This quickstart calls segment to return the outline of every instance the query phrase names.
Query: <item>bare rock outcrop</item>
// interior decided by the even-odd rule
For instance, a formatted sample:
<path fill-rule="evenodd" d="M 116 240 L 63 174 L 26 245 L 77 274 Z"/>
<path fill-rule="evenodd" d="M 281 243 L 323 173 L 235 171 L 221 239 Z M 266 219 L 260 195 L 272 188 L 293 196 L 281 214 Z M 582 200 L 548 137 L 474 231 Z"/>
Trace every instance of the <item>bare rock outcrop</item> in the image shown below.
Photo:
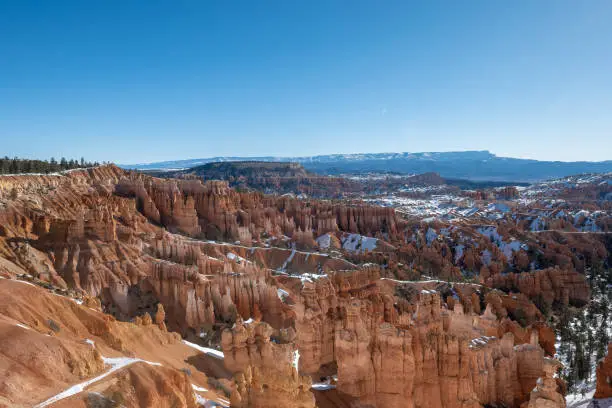
<path fill-rule="evenodd" d="M 191 357 L 196 365 L 233 374 L 231 404 L 237 407 L 315 407 L 310 379 L 337 375 L 336 393 L 378 408 L 476 408 L 484 405 L 518 407 L 525 403 L 544 404 L 558 399 L 549 380 L 547 355 L 554 355 L 554 335 L 546 325 L 536 322 L 542 317 L 533 301 L 541 297 L 546 303 L 583 304 L 590 295 L 583 276 L 569 268 L 502 274 L 503 266 L 526 259 L 506 259 L 503 251 L 484 239 L 481 248 L 491 248 L 492 261 L 485 266 L 475 246 L 460 251 L 446 243 L 441 234 L 409 230 L 393 209 L 354 203 L 307 200 L 232 190 L 225 182 L 189 179 L 164 180 L 107 166 L 58 176 L 0 177 L 0 276 L 25 276 L 33 282 L 57 288 L 59 295 L 74 294 L 96 310 L 50 293 L 43 300 L 28 297 L 4 300 L 0 284 L 0 314 L 34 328 L 42 338 L 35 341 L 69 360 L 57 377 L 67 385 L 100 372 L 100 359 L 89 345 L 63 342 L 65 336 L 82 340 L 93 336 L 107 353 L 153 355 L 153 351 L 179 349 L 182 344 L 174 329 L 189 338 L 224 328 L 221 341 L 226 360 L 208 365 L 204 356 Z M 190 406 L 186 379 L 175 372 L 153 371 L 148 367 L 134 366 L 124 374 L 125 392 L 136 393 L 149 386 L 167 387 L 176 406 Z M 462 278 L 462 269 L 452 263 L 459 253 L 460 267 L 483 271 L 480 283 L 453 284 L 432 279 L 418 282 L 396 280 L 433 272 L 450 277 Z M 347 235 L 362 241 L 362 235 L 379 240 L 374 248 L 341 248 Z M 159 395 L 150 397 L 152 406 L 168 402 Z M 329 246 L 314 240 L 329 233 Z M 175 369 L 187 360 L 178 358 L 170 362 Z M 45 381 L 46 367 L 34 367 Z M 32 346 L 43 359 L 48 355 Z M 504 290 L 490 292 L 487 286 Z"/>
<path fill-rule="evenodd" d="M 514 289 L 524 294 L 532 299 L 541 296 L 549 305 L 556 301 L 566 305 L 571 304 L 578 306 L 582 306 L 586 304 L 590 297 L 590 290 L 584 276 L 576 271 L 556 268 L 550 268 L 533 272 L 497 274 L 490 277 L 487 282 L 487 285 L 494 288 Z"/>
<path fill-rule="evenodd" d="M 555 374 L 562 364 L 555 360 L 549 358 L 545 358 L 543 367 L 545 376 L 538 378 L 536 386 L 531 393 L 529 402 L 526 405 L 527 408 L 566 408 L 565 397 L 558 392 L 558 385 L 554 377 Z"/>
<path fill-rule="evenodd" d="M 265 322 L 251 322 L 245 325 L 240 318 L 233 329 L 224 331 L 222 338 L 222 346 L 225 357 L 225 366 L 234 374 L 235 382 L 231 397 L 232 406 L 248 408 L 315 408 L 314 397 L 310 391 L 311 381 L 309 377 L 299 375 L 299 366 L 300 354 L 293 343 L 280 343 L 272 337 L 274 330 Z"/>
<path fill-rule="evenodd" d="M 598 362 L 596 372 L 597 380 L 596 387 L 596 391 L 593 397 L 598 399 L 607 398 L 612 398 L 612 342 L 608 346 L 607 354 L 605 358 Z"/>
<path fill-rule="evenodd" d="M 439 294 L 425 291 L 420 297 L 414 321 L 407 329 L 400 329 L 388 323 L 381 323 L 376 331 L 368 331 L 361 317 L 365 312 L 356 300 L 347 314 L 343 329 L 337 331 L 336 350 L 338 369 L 338 390 L 378 407 L 479 407 L 483 405 L 503 404 L 507 406 L 517 406 L 528 399 L 529 393 L 542 373 L 543 350 L 536 345 L 514 346 L 514 336 L 508 332 L 502 339 L 478 334 L 477 318 L 472 324 L 470 336 L 463 329 L 461 324 L 449 324 L 446 331 L 442 323 Z M 451 319 L 461 318 L 461 313 Z"/>

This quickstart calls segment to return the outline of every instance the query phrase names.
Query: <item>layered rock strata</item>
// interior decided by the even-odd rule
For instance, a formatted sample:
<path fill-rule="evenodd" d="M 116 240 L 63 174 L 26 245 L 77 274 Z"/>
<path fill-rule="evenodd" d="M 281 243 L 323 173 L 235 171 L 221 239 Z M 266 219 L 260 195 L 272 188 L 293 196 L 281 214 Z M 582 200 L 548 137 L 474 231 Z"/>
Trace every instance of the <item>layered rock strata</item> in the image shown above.
<path fill-rule="evenodd" d="M 234 374 L 235 382 L 231 397 L 232 407 L 242 408 L 315 408 L 315 402 L 314 397 L 310 391 L 311 383 L 311 378 L 299 374 L 300 353 L 293 343 L 281 343 L 278 338 L 273 338 L 273 329 L 265 322 L 250 322 L 245 325 L 240 318 L 234 328 L 223 331 L 222 346 L 225 357 L 225 366 Z"/>

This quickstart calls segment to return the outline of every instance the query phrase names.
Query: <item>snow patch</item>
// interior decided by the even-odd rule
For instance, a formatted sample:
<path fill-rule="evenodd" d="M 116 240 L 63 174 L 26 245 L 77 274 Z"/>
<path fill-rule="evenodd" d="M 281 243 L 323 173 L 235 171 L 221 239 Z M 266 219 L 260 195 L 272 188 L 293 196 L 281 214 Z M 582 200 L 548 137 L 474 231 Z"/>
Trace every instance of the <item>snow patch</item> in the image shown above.
<path fill-rule="evenodd" d="M 298 348 L 293 353 L 292 366 L 297 370 L 295 371 L 299 373 L 299 369 L 298 367 L 300 355 Z"/>
<path fill-rule="evenodd" d="M 463 256 L 463 251 L 465 247 L 464 245 L 458 245 L 456 246 L 455 247 L 455 256 L 454 261 L 456 265 Z"/>
<path fill-rule="evenodd" d="M 216 350 L 214 349 L 201 346 L 194 343 L 189 342 L 185 340 L 181 341 L 188 346 L 198 350 L 208 355 L 212 356 L 216 358 L 223 359 L 224 355 L 222 351 Z"/>
<path fill-rule="evenodd" d="M 320 249 L 328 249 L 331 245 L 331 237 L 329 233 L 322 235 L 316 239 L 316 242 Z"/>
<path fill-rule="evenodd" d="M 337 388 L 336 387 L 336 385 L 329 384 L 325 383 L 314 383 L 311 388 L 318 391 L 324 391 Z"/>
<path fill-rule="evenodd" d="M 283 303 L 288 296 L 289 298 L 289 293 L 286 291 L 280 288 L 277 289 L 277 294 L 279 298 Z"/>
<path fill-rule="evenodd" d="M 121 357 L 115 358 L 110 358 L 102 357 L 104 363 L 110 365 L 111 369 L 104 373 L 89 380 L 70 387 L 64 391 L 35 406 L 35 408 L 42 408 L 50 405 L 56 402 L 77 394 L 85 390 L 85 388 L 92 384 L 101 380 L 111 374 L 121 369 L 134 363 L 141 362 L 157 366 L 161 366 L 161 364 L 147 361 L 136 358 Z"/>
<path fill-rule="evenodd" d="M 282 266 L 281 265 L 280 271 L 286 271 L 287 267 L 287 266 L 293 259 L 297 250 L 293 249 L 292 250 L 289 256 L 285 261 Z"/>
<path fill-rule="evenodd" d="M 376 238 L 364 236 L 359 234 L 348 234 L 342 238 L 342 248 L 348 251 L 353 252 L 361 252 L 372 251 L 376 248 L 378 240 Z"/>
<path fill-rule="evenodd" d="M 469 347 L 472 348 L 480 348 L 485 346 L 491 341 L 496 339 L 496 337 L 492 336 L 480 336 L 482 337 L 475 338 L 470 341 L 470 343 Z"/>
<path fill-rule="evenodd" d="M 192 384 L 192 388 L 196 391 L 201 392 L 206 392 L 209 390 L 203 387 L 198 386 L 194 384 Z"/>

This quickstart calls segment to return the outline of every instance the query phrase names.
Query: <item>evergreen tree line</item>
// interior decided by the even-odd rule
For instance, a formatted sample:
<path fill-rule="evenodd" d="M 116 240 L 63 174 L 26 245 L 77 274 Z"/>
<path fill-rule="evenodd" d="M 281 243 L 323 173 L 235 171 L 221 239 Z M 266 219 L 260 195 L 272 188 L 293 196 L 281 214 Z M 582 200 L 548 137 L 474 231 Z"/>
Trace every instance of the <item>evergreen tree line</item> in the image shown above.
<path fill-rule="evenodd" d="M 68 160 L 63 157 L 58 161 L 53 157 L 49 160 L 39 160 L 21 159 L 16 157 L 12 158 L 5 156 L 4 158 L 0 158 L 0 174 L 42 173 L 47 174 L 55 172 L 79 168 L 99 166 L 100 162 L 94 162 L 86 161 L 83 157 L 79 160 L 72 159 Z"/>
<path fill-rule="evenodd" d="M 586 307 L 580 310 L 562 307 L 558 314 L 557 331 L 560 340 L 557 352 L 565 366 L 560 374 L 567 383 L 569 393 L 578 393 L 585 394 L 588 389 L 593 387 L 596 380 L 595 371 L 598 361 L 605 357 L 608 343 L 611 341 L 612 333 L 611 321 L 612 315 L 612 269 L 595 266 L 586 270 L 587 279 L 592 289 L 592 299 Z"/>

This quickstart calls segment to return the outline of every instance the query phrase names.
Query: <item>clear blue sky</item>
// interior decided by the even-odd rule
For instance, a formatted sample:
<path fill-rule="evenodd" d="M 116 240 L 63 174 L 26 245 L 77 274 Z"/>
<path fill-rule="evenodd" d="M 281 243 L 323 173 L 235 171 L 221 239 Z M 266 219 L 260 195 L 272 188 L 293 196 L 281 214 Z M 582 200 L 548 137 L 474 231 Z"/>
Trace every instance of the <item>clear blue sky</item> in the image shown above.
<path fill-rule="evenodd" d="M 455 1 L 351 1 L 329 0 L 171 1 L 101 0 L 57 1 L 0 0 L 0 154 L 28 157 L 75 157 L 129 163 L 226 155 L 308 155 L 334 153 L 487 149 L 498 155 L 561 160 L 612 160 L 612 0 Z"/>

